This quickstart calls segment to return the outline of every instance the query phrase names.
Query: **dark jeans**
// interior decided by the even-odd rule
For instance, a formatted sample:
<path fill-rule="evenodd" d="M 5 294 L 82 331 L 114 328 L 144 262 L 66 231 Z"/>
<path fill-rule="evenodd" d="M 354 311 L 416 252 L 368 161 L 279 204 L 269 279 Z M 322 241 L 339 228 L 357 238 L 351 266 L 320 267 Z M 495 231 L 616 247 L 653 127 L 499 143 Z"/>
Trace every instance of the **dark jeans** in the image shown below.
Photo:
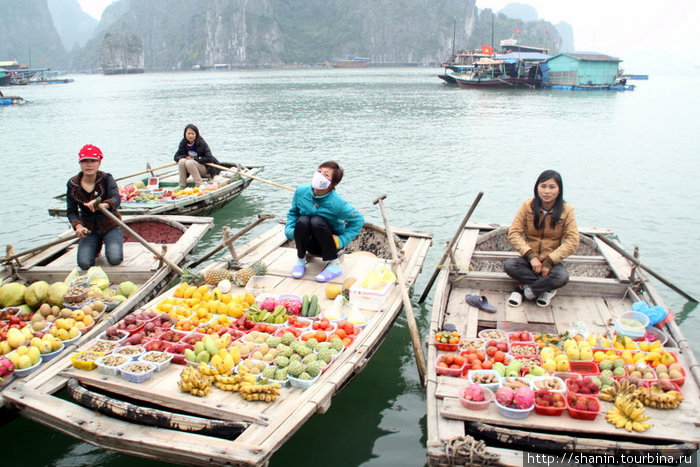
<path fill-rule="evenodd" d="M 522 285 L 529 285 L 536 296 L 540 296 L 543 292 L 554 290 L 562 287 L 568 283 L 569 279 L 568 273 L 562 264 L 557 264 L 551 268 L 547 277 L 543 277 L 535 273 L 532 269 L 530 262 L 523 257 L 509 259 L 505 261 L 504 266 L 505 272 L 511 277 L 515 279 Z"/>
<path fill-rule="evenodd" d="M 304 258 L 307 252 L 316 256 L 320 255 L 326 261 L 337 259 L 338 257 L 337 251 L 333 237 L 333 233 L 329 224 L 323 217 L 317 216 L 300 216 L 297 221 L 295 228 L 294 235 L 297 251 L 298 258 Z"/>
<path fill-rule="evenodd" d="M 95 265 L 95 259 L 104 242 L 105 248 L 105 255 L 110 265 L 119 265 L 123 260 L 123 235 L 120 227 L 114 227 L 103 235 L 98 230 L 79 240 L 77 258 L 78 265 L 82 270 L 86 270 Z"/>

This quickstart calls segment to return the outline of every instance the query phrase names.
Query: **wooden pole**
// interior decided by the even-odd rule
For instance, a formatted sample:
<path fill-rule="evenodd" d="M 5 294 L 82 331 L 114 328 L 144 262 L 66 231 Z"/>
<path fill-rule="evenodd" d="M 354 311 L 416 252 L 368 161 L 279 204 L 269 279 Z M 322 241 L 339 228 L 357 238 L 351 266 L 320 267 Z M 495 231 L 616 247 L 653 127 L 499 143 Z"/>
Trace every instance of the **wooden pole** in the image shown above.
<path fill-rule="evenodd" d="M 240 230 L 227 241 L 224 241 L 205 254 L 201 257 L 189 264 L 189 268 L 194 268 L 211 257 L 218 252 L 227 246 L 229 242 L 233 242 L 266 220 L 274 218 L 275 216 L 271 214 L 259 214 L 258 219 L 246 227 Z"/>
<path fill-rule="evenodd" d="M 31 249 L 18 253 L 12 254 L 8 254 L 5 258 L 0 259 L 0 263 L 6 263 L 11 261 L 15 259 L 47 248 L 68 241 L 73 240 L 77 238 L 77 234 L 73 233 L 73 234 L 52 241 L 40 246 L 35 247 Z"/>
<path fill-rule="evenodd" d="M 426 298 L 436 279 L 439 273 L 439 271 L 450 254 L 451 251 L 465 227 L 468 221 L 480 200 L 483 196 L 484 192 L 479 192 L 476 197 L 449 244 L 447 246 L 443 255 L 418 301 L 418 303 L 422 303 Z"/>
<path fill-rule="evenodd" d="M 623 256 L 637 266 L 643 269 L 657 279 L 662 283 L 678 293 L 691 302 L 698 302 L 698 300 L 682 290 L 677 286 L 663 277 L 652 269 L 639 261 L 638 259 L 631 255 L 614 242 L 605 236 L 597 233 L 596 236 Z"/>
<path fill-rule="evenodd" d="M 206 165 L 217 168 L 221 170 L 230 172 L 256 180 L 273 185 L 274 186 L 288 190 L 294 192 L 295 189 L 272 181 L 261 178 L 251 174 L 249 174 L 239 170 L 235 170 L 218 164 L 212 163 L 207 163 Z"/>
<path fill-rule="evenodd" d="M 150 164 L 147 164 L 147 169 L 136 173 L 120 177 L 121 178 L 116 178 L 115 181 L 118 181 L 130 178 L 150 172 L 152 174 L 154 171 L 171 167 L 175 166 L 179 163 L 175 162 L 174 162 L 168 164 L 153 168 L 150 167 Z"/>
<path fill-rule="evenodd" d="M 397 250 L 393 235 L 384 206 L 383 201 L 387 195 L 380 195 L 372 204 L 378 204 L 383 218 L 390 248 L 393 260 L 396 266 L 396 274 L 400 288 L 405 312 L 411 337 L 414 352 L 417 364 L 421 385 L 425 387 L 425 376 L 427 369 L 426 359 L 422 347 L 418 330 L 403 274 L 403 270 L 399 263 Z"/>
<path fill-rule="evenodd" d="M 174 270 L 179 275 L 183 275 L 183 270 L 177 265 L 171 261 L 153 247 L 147 241 L 120 219 L 113 214 L 107 209 L 101 205 L 101 201 L 98 197 L 95 205 L 103 214 L 116 223 L 130 234 L 153 254 L 164 262 Z"/>

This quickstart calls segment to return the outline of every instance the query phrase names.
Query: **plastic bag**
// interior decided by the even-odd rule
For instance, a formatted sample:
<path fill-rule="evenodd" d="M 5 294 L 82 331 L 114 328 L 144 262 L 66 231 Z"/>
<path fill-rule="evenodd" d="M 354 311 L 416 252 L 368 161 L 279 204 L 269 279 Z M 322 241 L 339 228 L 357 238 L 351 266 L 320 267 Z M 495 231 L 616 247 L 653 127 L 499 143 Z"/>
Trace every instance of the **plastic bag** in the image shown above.
<path fill-rule="evenodd" d="M 76 267 L 71 272 L 66 278 L 64 282 L 70 286 L 78 277 L 82 275 L 82 271 L 81 269 Z"/>
<path fill-rule="evenodd" d="M 652 326 L 666 319 L 668 312 L 664 307 L 658 305 L 650 307 L 646 302 L 642 301 L 637 301 L 632 306 L 632 310 L 645 314 L 649 319 L 649 325 L 647 326 Z"/>
<path fill-rule="evenodd" d="M 104 290 L 111 284 L 107 275 L 100 266 L 94 266 L 89 268 L 87 272 L 90 287 L 91 286 L 95 285 Z"/>

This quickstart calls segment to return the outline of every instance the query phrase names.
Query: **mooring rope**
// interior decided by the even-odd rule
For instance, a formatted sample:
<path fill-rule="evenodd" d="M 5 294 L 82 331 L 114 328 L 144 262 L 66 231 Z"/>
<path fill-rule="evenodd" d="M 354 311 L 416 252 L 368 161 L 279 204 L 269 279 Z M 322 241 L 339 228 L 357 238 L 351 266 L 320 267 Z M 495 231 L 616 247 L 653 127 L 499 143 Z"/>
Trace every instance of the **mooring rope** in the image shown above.
<path fill-rule="evenodd" d="M 493 463 L 501 457 L 497 454 L 489 452 L 484 441 L 478 441 L 470 435 L 465 436 L 457 436 L 450 439 L 443 443 L 445 453 L 450 465 L 488 465 Z"/>

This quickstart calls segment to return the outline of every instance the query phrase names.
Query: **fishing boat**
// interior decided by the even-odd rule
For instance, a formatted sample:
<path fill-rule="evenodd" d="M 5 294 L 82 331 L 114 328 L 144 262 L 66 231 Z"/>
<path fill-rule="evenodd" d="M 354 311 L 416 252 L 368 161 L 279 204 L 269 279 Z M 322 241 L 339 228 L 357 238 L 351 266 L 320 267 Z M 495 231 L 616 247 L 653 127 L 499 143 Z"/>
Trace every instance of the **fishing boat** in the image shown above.
<path fill-rule="evenodd" d="M 179 265 L 184 263 L 205 233 L 213 226 L 213 219 L 208 217 L 176 216 L 137 216 L 124 218 L 124 223 L 142 239 L 162 250 L 164 260 L 156 257 L 129 232 L 124 233 L 123 262 L 115 266 L 109 265 L 103 255 L 96 257 L 96 266 L 100 266 L 113 286 L 129 280 L 139 288 L 121 302 L 109 303 L 105 313 L 95 319 L 94 325 L 84 328 L 80 337 L 66 341 L 59 354 L 51 355 L 52 360 L 42 361 L 32 373 L 21 378 L 16 377 L 14 381 L 22 383 L 50 370 L 60 355 L 72 353 L 82 343 L 95 338 L 105 326 L 116 322 L 139 306 L 149 301 L 171 282 L 176 273 L 170 264 Z M 47 244 L 18 254 L 8 245 L 6 257 L 2 258 L 3 269 L 0 273 L 2 285 L 18 281 L 29 285 L 37 280 L 52 283 L 65 281 L 76 267 L 77 238 L 71 229 Z M 0 407 L 5 403 L 0 391 Z M 3 331 L 8 323 L 0 321 Z"/>
<path fill-rule="evenodd" d="M 121 452 L 185 465 L 267 465 L 271 455 L 313 415 L 327 411 L 333 397 L 361 371 L 382 343 L 398 316 L 402 306 L 401 288 L 391 283 L 380 292 L 356 300 L 354 291 L 350 288 L 350 302 L 363 317 L 363 328 L 357 327 L 352 338 L 344 342 L 345 347 L 322 373 L 300 386 L 284 386 L 275 402 L 249 402 L 236 393 L 215 388 L 205 397 L 196 397 L 177 388 L 184 367 L 172 364 L 142 384 L 128 383 L 118 377 L 72 368 L 69 356 L 64 357 L 50 373 L 21 385 L 10 385 L 5 394 L 10 404 L 23 416 L 95 445 Z M 234 287 L 230 293 L 234 298 L 247 290 L 256 293 L 316 296 L 322 315 L 326 316 L 338 301 L 327 299 L 326 292 L 327 284 L 316 282 L 314 278 L 326 264 L 318 258 L 310 259 L 304 279 L 292 279 L 291 271 L 296 259 L 296 248 L 284 236 L 284 224 L 277 224 L 234 251 L 237 261 L 248 265 L 259 260 L 267 263 L 267 275 L 253 277 L 245 288 Z M 346 247 L 341 257 L 344 274 L 330 283 L 338 287 L 352 276 L 360 285 L 370 273 L 392 267 L 389 240 L 385 229 L 366 223 L 359 236 Z M 402 253 L 399 266 L 408 286 L 413 283 L 421 269 L 431 243 L 431 233 L 395 228 L 392 235 Z M 157 310 L 179 295 L 177 286 L 167 291 L 139 310 Z M 49 395 L 67 385 L 74 398 L 87 405 Z M 203 272 L 232 267 L 233 253 L 231 257 L 211 264 Z M 244 343 L 253 336 L 249 332 L 238 339 Z M 293 327 L 288 324 L 281 332 Z M 256 302 L 264 297 L 258 294 Z"/>
<path fill-rule="evenodd" d="M 232 163 L 216 164 L 226 169 L 212 179 L 207 179 L 201 188 L 192 186 L 191 181 L 186 189 L 174 191 L 179 179 L 178 170 L 163 170 L 176 164 L 170 164 L 161 167 L 161 171 L 150 169 L 136 174 L 141 175 L 145 173 L 150 176 L 138 180 L 140 188 L 133 184 L 126 184 L 120 188 L 122 199 L 119 211 L 122 215 L 158 215 L 162 214 L 189 215 L 207 214 L 222 207 L 239 196 L 264 169 L 264 166 L 240 166 Z M 66 217 L 66 209 L 65 205 L 49 208 L 49 214 L 56 217 Z M 118 183 L 135 178 L 130 175 L 116 179 Z M 60 194 L 56 199 L 65 200 L 65 194 Z"/>
<path fill-rule="evenodd" d="M 542 75 L 538 65 L 548 57 L 537 54 L 515 53 L 499 55 L 494 58 L 482 58 L 475 62 L 471 68 L 462 70 L 461 75 L 453 75 L 452 77 L 460 87 L 499 88 L 536 88 L 541 86 L 542 80 Z"/>
<path fill-rule="evenodd" d="M 452 54 L 449 59 L 442 63 L 441 65 L 444 69 L 444 73 L 437 76 L 446 83 L 457 85 L 457 81 L 454 77 L 460 77 L 466 73 L 471 72 L 474 68 L 474 63 L 479 60 L 491 57 L 492 54 L 488 54 L 481 50 L 477 51 L 471 51 L 461 50 Z"/>
<path fill-rule="evenodd" d="M 668 340 L 661 348 L 683 367 L 682 391 L 683 400 L 675 410 L 644 409 L 653 426 L 645 431 L 627 430 L 607 422 L 605 417 L 616 404 L 595 398 L 599 410 L 581 411 L 569 403 L 570 391 L 562 408 L 535 407 L 535 411 L 503 409 L 494 402 L 474 403 L 463 396 L 473 370 L 467 364 L 461 369 L 446 369 L 440 363 L 445 355 L 456 353 L 486 342 L 478 337 L 502 340 L 514 359 L 515 349 L 534 348 L 532 359 L 543 357 L 540 348 L 556 348 L 536 338 L 557 342 L 576 337 L 575 342 L 589 332 L 593 342 L 594 358 L 589 361 L 568 361 L 557 375 L 565 385 L 564 391 L 571 389 L 570 382 L 586 375 L 601 377 L 602 360 L 609 358 L 624 360 L 638 353 L 641 358 L 652 358 L 649 352 L 605 348 L 623 317 L 639 303 L 665 308 L 662 298 L 640 268 L 614 239 L 612 231 L 595 228 L 580 228 L 580 248 L 563 262 L 570 274 L 570 281 L 546 307 L 536 306 L 535 302 L 526 301 L 517 308 L 505 304 L 516 283 L 503 272 L 503 262 L 519 254 L 511 250 L 507 235 L 508 227 L 495 224 L 465 224 L 451 253 L 451 266 L 445 267 L 438 276 L 430 322 L 426 395 L 427 409 L 427 457 L 430 465 L 460 465 L 464 463 L 503 465 L 522 465 L 529 462 L 537 463 L 535 455 L 597 455 L 595 463 L 618 463 L 621 455 L 649 455 L 651 460 L 634 462 L 653 464 L 661 454 L 677 459 L 698 450 L 700 435 L 697 429 L 699 408 L 698 365 L 688 342 L 673 319 L 667 319 L 656 329 L 647 328 L 647 333 Z M 457 343 L 444 345 L 435 341 L 434 332 L 453 327 L 460 336 Z M 481 297 L 474 307 L 466 303 L 466 295 L 483 297 L 496 308 L 495 312 L 483 311 Z M 522 330 L 536 341 L 517 345 L 508 338 L 523 339 Z M 491 388 L 495 392 L 506 380 L 499 377 Z M 630 339 L 625 348 L 648 345 L 634 342 Z"/>

